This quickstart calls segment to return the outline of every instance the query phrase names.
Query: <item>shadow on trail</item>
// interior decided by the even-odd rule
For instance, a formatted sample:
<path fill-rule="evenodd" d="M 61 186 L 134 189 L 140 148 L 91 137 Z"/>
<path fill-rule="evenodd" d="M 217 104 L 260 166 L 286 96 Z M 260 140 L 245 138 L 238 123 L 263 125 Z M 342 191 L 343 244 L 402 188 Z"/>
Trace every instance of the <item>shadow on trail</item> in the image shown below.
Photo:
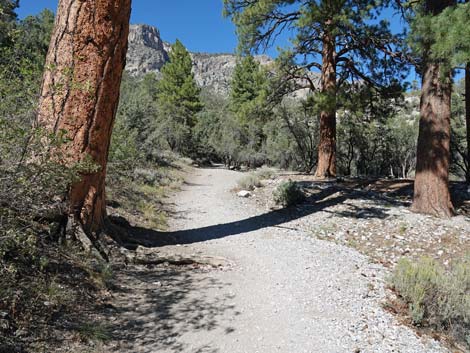
<path fill-rule="evenodd" d="M 222 317 L 232 317 L 240 314 L 233 305 L 233 296 L 221 290 L 231 284 L 212 277 L 203 271 L 195 269 L 189 271 L 184 267 L 169 266 L 169 267 L 158 266 L 144 269 L 132 267 L 123 271 L 116 279 L 115 299 L 112 307 L 108 309 L 105 315 L 109 324 L 106 326 L 112 337 L 112 351 L 149 353 L 154 352 L 184 352 L 219 353 L 218 349 L 212 346 L 209 339 L 205 340 L 194 341 L 194 336 L 206 337 L 207 333 L 217 330 L 218 334 L 231 334 L 235 329 L 226 323 L 222 322 Z M 194 343 L 189 347 L 184 338 L 185 335 L 191 335 Z M 207 296 L 207 292 L 217 293 Z"/>
<path fill-rule="evenodd" d="M 255 231 L 261 229 L 272 227 L 281 227 L 285 223 L 325 210 L 336 205 L 344 203 L 348 200 L 360 198 L 371 198 L 367 194 L 354 190 L 348 190 L 334 183 L 328 184 L 324 183 L 322 187 L 315 186 L 312 193 L 303 204 L 296 207 L 276 210 L 241 220 L 227 223 L 172 232 L 161 232 L 145 228 L 128 226 L 126 228 L 132 243 L 125 246 L 133 250 L 139 245 L 146 247 L 157 247 L 169 245 L 197 243 Z M 341 217 L 360 218 L 387 218 L 389 210 L 385 204 L 378 204 L 373 207 L 361 208 L 353 206 L 348 211 L 340 212 L 332 212 Z M 312 184 L 305 183 L 305 188 Z"/>

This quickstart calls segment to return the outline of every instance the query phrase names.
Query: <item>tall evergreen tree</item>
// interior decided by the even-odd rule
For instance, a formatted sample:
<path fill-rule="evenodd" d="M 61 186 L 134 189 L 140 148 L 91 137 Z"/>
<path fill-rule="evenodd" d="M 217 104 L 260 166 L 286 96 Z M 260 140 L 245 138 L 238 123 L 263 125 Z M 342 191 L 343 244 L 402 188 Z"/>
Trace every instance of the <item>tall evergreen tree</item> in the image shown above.
<path fill-rule="evenodd" d="M 258 122 L 262 125 L 265 121 L 266 117 L 266 113 L 265 109 L 269 86 L 267 70 L 260 65 L 251 54 L 238 58 L 232 77 L 230 91 L 230 110 L 236 115 L 238 120 L 242 125 L 246 125 L 252 122 Z"/>
<path fill-rule="evenodd" d="M 382 87 L 396 85 L 394 60 L 398 55 L 396 51 L 397 38 L 392 35 L 386 21 L 377 21 L 379 11 L 382 7 L 382 2 L 374 0 L 318 0 L 314 1 L 284 0 L 251 1 L 241 0 L 224 0 L 226 15 L 231 16 L 236 25 L 242 51 L 256 51 L 271 46 L 281 31 L 292 35 L 291 39 L 293 44 L 285 56 L 289 57 L 293 67 L 292 78 L 298 78 L 302 70 L 307 70 L 307 74 L 302 76 L 312 90 L 320 92 L 319 97 L 322 107 L 320 114 L 320 139 L 318 151 L 318 161 L 316 176 L 320 178 L 336 176 L 336 97 L 339 85 L 347 80 L 359 79 L 369 84 Z M 319 86 L 308 73 L 311 69 L 322 72 Z M 303 60 L 294 60 L 300 56 Z"/>
<path fill-rule="evenodd" d="M 439 33 L 436 29 L 436 24 L 445 11 L 450 9 L 456 4 L 455 0 L 436 1 L 432 0 L 426 0 L 414 6 L 414 17 L 411 22 L 412 32 L 412 42 L 420 60 L 418 68 L 422 77 L 419 132 L 417 151 L 417 161 L 412 210 L 416 212 L 442 217 L 450 217 L 454 212 L 448 187 L 450 155 L 450 131 L 452 80 L 451 57 L 437 57 L 436 48 L 441 45 Z"/>
<path fill-rule="evenodd" d="M 238 125 L 237 143 L 242 147 L 242 153 L 247 164 L 253 167 L 258 163 L 257 155 L 261 150 L 266 137 L 263 131 L 268 115 L 267 104 L 266 106 L 269 84 L 267 71 L 252 55 L 245 55 L 238 58 L 233 74 L 231 82 L 229 101 L 229 109 L 234 120 L 233 123 Z"/>
<path fill-rule="evenodd" d="M 470 31 L 468 31 L 468 24 L 470 21 L 470 4 L 468 0 L 463 1 L 459 0 L 455 6 L 450 6 L 438 16 L 433 19 L 431 29 L 435 39 L 431 49 L 433 58 L 437 60 L 446 59 L 452 68 L 459 68 L 464 70 L 465 80 L 465 99 L 466 113 L 465 111 L 467 130 L 467 164 L 470 165 Z M 470 184 L 470 170 L 467 168 L 466 179 Z"/>
<path fill-rule="evenodd" d="M 163 66 L 161 71 L 162 77 L 157 86 L 157 102 L 161 117 L 156 124 L 167 123 L 167 128 L 163 130 L 170 148 L 185 154 L 190 153 L 192 135 L 191 130 L 196 125 L 197 119 L 197 114 L 202 110 L 203 106 L 200 100 L 200 90 L 196 83 L 192 69 L 192 60 L 190 54 L 178 39 L 172 46 L 169 55 L 169 62 Z"/>
<path fill-rule="evenodd" d="M 119 88 L 125 64 L 131 5 L 131 0 L 59 0 L 57 16 L 47 57 L 37 118 L 38 124 L 54 134 L 60 135 L 65 130 L 70 141 L 60 147 L 67 159 L 66 163 L 73 164 L 91 159 L 99 168 L 94 171 L 81 175 L 81 179 L 71 187 L 68 200 L 69 204 L 68 213 L 74 221 L 86 231 L 88 235 L 98 235 L 105 225 L 106 211 L 105 184 L 107 161 L 112 130 L 119 100 Z"/>

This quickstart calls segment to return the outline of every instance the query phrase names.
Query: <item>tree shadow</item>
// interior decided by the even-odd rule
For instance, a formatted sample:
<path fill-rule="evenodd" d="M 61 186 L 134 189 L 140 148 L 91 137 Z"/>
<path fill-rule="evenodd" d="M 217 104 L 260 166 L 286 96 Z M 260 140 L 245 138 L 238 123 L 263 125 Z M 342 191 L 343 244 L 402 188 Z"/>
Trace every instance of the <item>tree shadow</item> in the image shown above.
<path fill-rule="evenodd" d="M 398 185 L 390 189 L 385 181 L 368 181 L 352 183 L 302 181 L 298 184 L 307 191 L 309 195 L 303 204 L 293 207 L 273 210 L 269 212 L 233 222 L 171 232 L 162 232 L 137 226 L 121 223 L 130 241 L 123 245 L 129 249 L 135 249 L 140 245 L 146 247 L 158 247 L 167 245 L 188 244 L 207 241 L 250 232 L 269 227 L 279 227 L 286 223 L 323 211 L 342 217 L 357 219 L 385 219 L 391 216 L 391 207 L 407 207 L 411 204 L 413 188 L 413 182 L 409 180 L 390 181 Z M 451 189 L 454 195 L 460 195 L 457 207 L 468 204 L 469 196 L 460 192 L 465 183 L 451 183 Z M 353 200 L 365 200 L 364 205 L 348 202 Z M 340 204 L 347 206 L 339 209 L 330 209 Z M 184 218 L 184 213 L 174 213 L 174 216 Z"/>
<path fill-rule="evenodd" d="M 317 212 L 323 211 L 352 199 L 363 198 L 376 200 L 375 194 L 348 189 L 334 183 L 302 182 L 303 189 L 309 189 L 309 195 L 305 202 L 299 206 L 274 210 L 266 213 L 237 221 L 171 232 L 162 232 L 135 226 L 127 225 L 125 229 L 131 241 L 123 246 L 131 250 L 135 249 L 140 245 L 146 247 L 159 247 L 168 245 L 189 244 L 224 238 L 225 237 L 247 233 L 270 227 L 280 227 L 284 224 L 310 215 Z M 343 217 L 360 218 L 388 218 L 388 208 L 380 205 L 376 207 L 353 207 L 348 211 L 337 212 Z M 381 203 L 394 203 L 393 199 Z M 396 202 L 401 205 L 401 201 Z"/>
<path fill-rule="evenodd" d="M 157 266 L 152 268 L 131 267 L 119 275 L 117 279 L 116 298 L 113 302 L 113 307 L 108 309 L 105 313 L 106 318 L 109 323 L 107 328 L 111 335 L 111 348 L 120 352 L 193 352 L 216 353 L 220 351 L 211 345 L 208 335 L 229 335 L 236 330 L 221 319 L 236 316 L 240 314 L 236 309 L 233 303 L 234 296 L 221 290 L 232 285 L 215 278 L 206 272 L 196 269 L 190 270 L 186 267 Z M 196 335 L 201 338 L 198 344 L 193 343 L 190 348 L 185 342 L 184 335 Z"/>
<path fill-rule="evenodd" d="M 337 216 L 345 218 L 364 219 L 373 219 L 371 218 L 380 219 L 385 219 L 389 217 L 389 209 L 385 207 L 380 207 L 376 206 L 370 207 L 359 207 L 353 204 L 348 204 L 348 210 L 335 211 L 331 213 Z"/>

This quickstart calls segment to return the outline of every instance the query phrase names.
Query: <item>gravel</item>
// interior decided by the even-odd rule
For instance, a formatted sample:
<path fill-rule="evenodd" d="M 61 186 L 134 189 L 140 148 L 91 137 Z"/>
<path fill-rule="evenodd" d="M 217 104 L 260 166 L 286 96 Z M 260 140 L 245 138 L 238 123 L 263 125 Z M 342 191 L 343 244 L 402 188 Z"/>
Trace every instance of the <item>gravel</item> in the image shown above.
<path fill-rule="evenodd" d="M 113 336 L 104 351 L 109 352 L 258 353 L 311 353 L 374 352 L 429 353 L 448 352 L 441 344 L 428 337 L 420 337 L 411 329 L 398 323 L 395 317 L 382 308 L 387 295 L 384 285 L 388 270 L 357 251 L 343 245 L 312 236 L 311 223 L 323 210 L 301 215 L 281 210 L 271 210 L 259 206 L 259 200 L 240 198 L 231 191 L 242 173 L 220 169 L 196 169 L 190 181 L 175 198 L 175 212 L 171 225 L 171 234 L 180 246 L 167 246 L 164 251 L 183 250 L 192 254 L 226 258 L 231 265 L 215 268 L 204 266 L 130 266 L 118 275 L 119 289 L 115 293 L 114 307 L 109 314 Z M 326 212 L 321 219 L 328 218 Z"/>

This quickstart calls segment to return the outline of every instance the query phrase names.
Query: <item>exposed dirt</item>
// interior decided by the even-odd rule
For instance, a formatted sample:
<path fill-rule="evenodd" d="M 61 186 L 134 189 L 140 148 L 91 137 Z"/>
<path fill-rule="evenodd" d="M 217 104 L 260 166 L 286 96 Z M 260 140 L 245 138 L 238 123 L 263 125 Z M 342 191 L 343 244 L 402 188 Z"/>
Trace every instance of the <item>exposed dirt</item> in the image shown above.
<path fill-rule="evenodd" d="M 237 198 L 232 191 L 242 173 L 215 168 L 195 170 L 192 178 L 175 198 L 175 214 L 170 223 L 170 232 L 163 233 L 135 227 L 130 230 L 138 244 L 136 258 L 145 259 L 160 258 L 197 259 L 176 267 L 171 261 L 156 265 L 149 260 L 146 265 L 130 265 L 117 272 L 113 304 L 106 312 L 111 340 L 97 351 L 110 352 L 260 353 L 325 352 L 448 352 L 439 343 L 428 337 L 418 337 L 414 331 L 400 324 L 393 315 L 385 311 L 382 306 L 387 294 L 384 284 L 387 271 L 382 265 L 370 262 L 368 257 L 337 242 L 325 241 L 313 236 L 320 225 L 341 220 L 352 229 L 366 220 L 385 220 L 406 206 L 396 205 L 369 210 L 362 193 L 349 205 L 350 197 L 335 188 L 320 186 L 311 190 L 311 196 L 301 208 L 289 210 L 272 210 L 269 195 L 276 182 L 271 180 L 270 186 L 255 191 L 255 197 L 248 199 Z M 350 207 L 362 217 L 354 217 L 335 208 Z M 461 219 L 462 229 L 468 229 L 468 220 Z"/>
<path fill-rule="evenodd" d="M 260 207 L 267 209 L 273 208 L 272 192 L 275 187 L 284 180 L 290 179 L 299 182 L 308 196 L 306 202 L 297 209 L 306 216 L 294 220 L 295 227 L 316 237 L 352 247 L 369 256 L 375 261 L 389 267 L 394 266 L 401 257 L 408 257 L 416 260 L 423 256 L 433 257 L 448 267 L 455 259 L 461 258 L 470 252 L 470 196 L 464 183 L 452 183 L 451 188 L 457 216 L 450 219 L 441 219 L 413 213 L 409 209 L 412 199 L 413 185 L 411 180 L 346 180 L 339 182 L 316 182 L 309 175 L 288 174 L 266 182 L 266 187 L 256 190 L 253 199 Z M 308 211 L 311 207 L 315 211 Z"/>

